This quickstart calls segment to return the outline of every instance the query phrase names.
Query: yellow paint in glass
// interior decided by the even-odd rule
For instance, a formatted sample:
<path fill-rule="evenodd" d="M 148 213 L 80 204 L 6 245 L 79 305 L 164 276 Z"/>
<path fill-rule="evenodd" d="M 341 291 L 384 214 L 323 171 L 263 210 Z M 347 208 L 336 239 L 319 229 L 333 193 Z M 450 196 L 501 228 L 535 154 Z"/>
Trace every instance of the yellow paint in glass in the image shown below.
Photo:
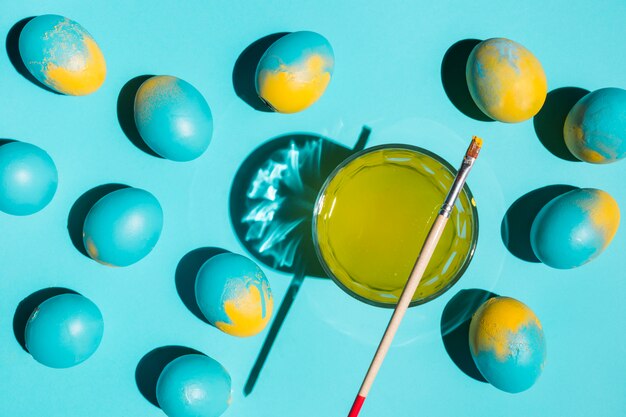
<path fill-rule="evenodd" d="M 48 63 L 45 70 L 46 83 L 50 85 L 56 90 L 65 94 L 79 96 L 90 94 L 98 90 L 104 81 L 106 76 L 106 66 L 104 57 L 100 49 L 94 40 L 86 36 L 84 40 L 86 51 L 86 56 L 83 63 L 75 69 L 70 69 L 58 66 L 52 63 Z"/>
<path fill-rule="evenodd" d="M 232 335 L 240 337 L 247 337 L 255 335 L 262 331 L 268 323 L 272 315 L 273 307 L 273 299 L 265 289 L 262 294 L 258 287 L 252 285 L 245 291 L 245 295 L 241 296 L 236 299 L 224 301 L 224 311 L 231 323 L 221 322 L 216 322 L 215 326 L 226 333 Z M 265 306 L 265 311 L 263 311 L 263 302 Z M 264 296 L 264 301 L 260 298 Z"/>
<path fill-rule="evenodd" d="M 330 178 L 318 198 L 315 215 L 316 246 L 326 270 L 346 291 L 360 299 L 376 305 L 391 306 L 396 304 L 429 230 L 437 215 L 454 179 L 453 169 L 434 155 L 418 148 L 401 145 L 389 145 L 371 149 L 345 162 Z M 414 303 L 425 302 L 442 293 L 458 279 L 471 259 L 477 238 L 477 213 L 467 186 L 461 194 L 430 263 L 413 299 Z"/>
<path fill-rule="evenodd" d="M 282 113 L 294 113 L 305 109 L 310 106 L 322 96 L 331 78 L 331 74 L 325 70 L 327 66 L 324 57 L 316 54 L 309 56 L 302 66 L 287 66 L 282 63 L 278 70 L 262 70 L 259 76 L 260 88 L 260 96 L 275 110 Z"/>
<path fill-rule="evenodd" d="M 475 356 L 481 351 L 492 351 L 496 354 L 497 358 L 503 361 L 510 355 L 510 343 L 509 336 L 518 332 L 522 326 L 535 325 L 542 330 L 541 324 L 532 310 L 520 301 L 507 297 L 494 297 L 485 302 L 475 314 L 480 320 L 476 321 L 472 320 L 471 325 L 470 334 L 474 336 L 471 341 L 471 346 Z"/>

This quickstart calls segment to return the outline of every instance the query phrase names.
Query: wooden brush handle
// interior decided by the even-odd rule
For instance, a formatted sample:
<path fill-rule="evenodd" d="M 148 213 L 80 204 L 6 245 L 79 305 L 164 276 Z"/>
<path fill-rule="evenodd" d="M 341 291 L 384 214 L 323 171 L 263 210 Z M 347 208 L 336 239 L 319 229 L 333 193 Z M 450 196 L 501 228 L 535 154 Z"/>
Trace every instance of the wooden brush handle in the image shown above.
<path fill-rule="evenodd" d="M 448 220 L 447 216 L 439 214 L 429 232 L 404 289 L 395 308 L 394 312 L 379 345 L 362 384 L 348 417 L 354 417 L 358 416 L 361 407 L 369 392 L 379 370 L 390 347 L 394 337 L 428 265 Z"/>

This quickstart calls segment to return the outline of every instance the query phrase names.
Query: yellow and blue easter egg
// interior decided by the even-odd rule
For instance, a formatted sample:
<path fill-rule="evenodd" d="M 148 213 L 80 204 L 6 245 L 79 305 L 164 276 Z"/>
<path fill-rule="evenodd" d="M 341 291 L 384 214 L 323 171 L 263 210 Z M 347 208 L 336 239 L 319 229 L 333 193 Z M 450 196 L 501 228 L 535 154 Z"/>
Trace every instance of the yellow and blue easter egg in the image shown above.
<path fill-rule="evenodd" d="M 334 53 L 329 41 L 318 33 L 307 31 L 299 31 L 283 36 L 270 46 L 259 61 L 256 72 L 256 89 L 259 97 L 273 109 L 281 113 L 293 113 L 301 111 L 307 108 L 317 101 L 324 93 L 331 79 L 334 68 Z"/>
<path fill-rule="evenodd" d="M 502 38 L 492 38 L 481 42 L 474 47 L 468 59 L 466 69 L 466 77 L 470 93 L 477 106 L 488 116 L 501 122 L 514 123 L 530 119 L 538 113 L 546 99 L 547 93 L 547 83 L 545 74 L 540 62 L 530 51 L 520 44 L 511 40 Z"/>
<path fill-rule="evenodd" d="M 273 308 L 273 299 L 269 283 L 265 275 L 256 263 L 244 256 L 231 253 L 224 253 L 215 256 L 206 261 L 198 272 L 195 287 L 196 299 L 200 309 L 209 322 L 222 331 L 233 336 L 246 337 L 256 335 L 264 329 L 272 316 Z"/>
<path fill-rule="evenodd" d="M 534 252 L 539 260 L 549 266 L 560 269 L 566 269 L 578 267 L 590 261 L 600 255 L 608 246 L 612 240 L 618 228 L 620 220 L 620 212 L 618 204 L 611 195 L 601 190 L 588 188 L 573 190 L 557 197 L 544 206 L 534 220 L 531 229 L 531 244 Z"/>
<path fill-rule="evenodd" d="M 34 359 L 46 366 L 54 368 L 66 368 L 74 366 L 88 359 L 97 349 L 103 336 L 104 326 L 102 314 L 98 308 L 92 301 L 81 295 L 74 293 L 68 293 L 55 296 L 46 300 L 37 307 L 28 319 L 25 330 L 25 343 L 27 349 Z"/>
<path fill-rule="evenodd" d="M 564 135 L 566 146 L 572 154 L 582 161 L 599 164 L 611 163 L 626 157 L 626 90 L 618 88 L 604 88 L 590 93 L 579 100 L 569 112 L 564 125 Z"/>
<path fill-rule="evenodd" d="M 156 244 L 160 236 L 163 225 L 163 211 L 157 199 L 149 192 L 141 189 L 129 187 L 114 191 L 106 195 L 96 202 L 86 216 L 83 228 L 83 239 L 85 248 L 90 257 L 102 264 L 109 266 L 127 266 L 137 262 L 149 254 Z"/>
<path fill-rule="evenodd" d="M 517 393 L 529 389 L 536 381 L 542 373 L 546 357 L 546 345 L 543 330 L 539 320 L 531 309 L 519 301 L 508 297 L 494 297 L 485 302 L 475 313 L 472 318 L 469 331 L 470 352 L 477 367 L 486 380 L 498 389 L 511 393 Z"/>
<path fill-rule="evenodd" d="M 29 215 L 39 211 L 49 204 L 57 190 L 58 176 L 56 167 L 52 159 L 43 149 L 31 144 L 20 142 L 10 142 L 0 146 L 0 211 L 10 214 L 20 216 Z"/>
<path fill-rule="evenodd" d="M 92 36 L 78 23 L 65 17 L 57 15 L 41 15 L 30 20 L 24 27 L 19 38 L 19 51 L 25 66 L 34 77 L 45 85 L 63 94 L 78 96 L 90 94 L 99 89 L 106 77 L 106 66 L 104 57 L 98 45 Z"/>
<path fill-rule="evenodd" d="M 189 161 L 197 158 L 205 152 L 211 140 L 213 129 L 213 120 L 210 108 L 202 94 L 191 84 L 179 78 L 171 76 L 154 76 L 143 82 L 136 94 L 134 105 L 134 116 L 137 128 L 142 138 L 149 147 L 162 157 L 175 161 Z"/>
<path fill-rule="evenodd" d="M 163 370 L 158 379 L 156 389 L 156 397 L 160 407 L 168 417 L 217 417 L 223 414 L 229 406 L 232 398 L 231 377 L 224 367 L 217 361 L 207 356 L 200 354 L 189 354 L 177 358 L 170 362 Z"/>

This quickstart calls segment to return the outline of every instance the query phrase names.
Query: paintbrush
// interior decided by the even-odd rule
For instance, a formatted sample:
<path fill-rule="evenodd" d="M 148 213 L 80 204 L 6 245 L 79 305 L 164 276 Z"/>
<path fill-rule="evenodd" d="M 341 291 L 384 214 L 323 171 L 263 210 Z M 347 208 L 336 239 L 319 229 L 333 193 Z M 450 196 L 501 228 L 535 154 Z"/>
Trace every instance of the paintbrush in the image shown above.
<path fill-rule="evenodd" d="M 357 417 L 388 351 L 394 337 L 428 265 L 445 227 L 458 197 L 466 181 L 468 175 L 478 155 L 482 145 L 482 140 L 474 136 L 447 196 L 426 238 L 420 253 L 416 261 L 383 336 L 353 404 L 348 417 Z"/>

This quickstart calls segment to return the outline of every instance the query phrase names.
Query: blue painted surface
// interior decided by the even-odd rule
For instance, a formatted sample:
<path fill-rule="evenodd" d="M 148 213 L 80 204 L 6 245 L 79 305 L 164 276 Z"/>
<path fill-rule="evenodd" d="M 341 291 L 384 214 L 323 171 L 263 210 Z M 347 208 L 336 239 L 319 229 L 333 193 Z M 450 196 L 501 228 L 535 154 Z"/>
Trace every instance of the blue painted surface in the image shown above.
<path fill-rule="evenodd" d="M 177 161 L 189 161 L 197 158 L 202 155 L 209 145 L 213 130 L 213 122 L 210 108 L 203 96 L 196 88 L 184 80 L 171 76 L 155 76 L 143 82 L 136 95 L 134 107 L 135 122 L 143 140 L 158 154 L 165 158 Z"/>
<path fill-rule="evenodd" d="M 101 312 L 93 302 L 79 294 L 61 294 L 44 301 L 30 316 L 25 329 L 25 337 L 26 347 L 33 358 L 42 364 L 52 368 L 68 368 L 82 363 L 95 353 L 102 339 L 104 330 L 104 322 Z"/>
<path fill-rule="evenodd" d="M 224 417 L 345 417 L 391 312 L 357 302 L 327 280 L 306 277 L 251 396 L 244 397 L 242 390 L 268 331 L 247 339 L 232 337 L 196 318 L 179 299 L 174 279 L 179 261 L 194 248 L 213 246 L 244 254 L 230 219 L 228 198 L 235 173 L 254 149 L 270 139 L 294 132 L 319 133 L 351 149 L 365 124 L 372 128 L 370 146 L 397 141 L 425 147 L 457 165 L 473 133 L 485 138 L 485 147 L 468 181 L 479 207 L 480 236 L 474 259 L 460 281 L 440 298 L 409 311 L 361 414 L 365 417 L 416 414 L 439 416 L 591 416 L 622 417 L 626 408 L 625 353 L 626 299 L 626 234 L 621 229 L 601 257 L 577 269 L 562 271 L 517 259 L 506 250 L 499 233 L 504 212 L 522 195 L 545 185 L 558 184 L 602 188 L 626 208 L 625 162 L 599 166 L 561 160 L 546 150 L 535 134 L 532 121 L 515 124 L 487 123 L 468 118 L 450 102 L 441 84 L 441 62 L 447 50 L 461 39 L 503 36 L 518 41 L 540 58 L 552 90 L 569 85 L 592 90 L 610 86 L 626 86 L 624 49 L 626 5 L 622 0 L 606 0 L 600 8 L 581 1 L 470 2 L 336 1 L 209 2 L 202 0 L 148 2 L 144 0 L 124 2 L 58 0 L 37 2 L 3 2 L 0 30 L 4 35 L 22 18 L 52 12 L 70 16 L 90 31 L 106 54 L 109 73 L 103 88 L 86 97 L 61 97 L 35 86 L 13 69 L 7 55 L 0 53 L 0 71 L 2 83 L 0 137 L 30 142 L 48 151 L 59 169 L 59 188 L 52 202 L 35 216 L 20 218 L 0 213 L 0 370 L 0 415 L 61 417 L 164 416 L 137 389 L 134 372 L 143 355 L 162 345 L 187 345 L 221 362 L 233 377 L 233 402 Z M 440 329 L 443 310 L 454 295 L 467 288 L 481 288 L 524 301 L 541 319 L 551 352 L 542 376 L 531 389 L 512 396 L 465 375 L 445 351 Z M 242 51 L 254 41 L 274 32 L 312 30 L 330 40 L 337 58 L 333 80 L 321 100 L 303 112 L 289 115 L 258 112 L 236 96 L 231 80 L 234 63 Z M 139 74 L 174 74 L 195 86 L 211 105 L 216 128 L 209 149 L 199 159 L 183 164 L 155 158 L 136 149 L 117 124 L 115 104 L 121 88 Z M 73 204 L 88 189 L 107 183 L 123 183 L 151 191 L 166 215 L 160 241 L 145 259 L 126 268 L 106 268 L 77 252 L 67 231 L 67 216 Z M 97 353 L 78 367 L 57 371 L 40 365 L 16 343 L 10 323 L 19 302 L 39 288 L 62 285 L 82 293 L 98 305 L 108 326 Z M 261 265 L 271 284 L 277 306 L 284 296 L 292 276 Z M 559 34 L 564 21 L 574 30 Z M 585 57 L 575 66 L 572 57 Z"/>
<path fill-rule="evenodd" d="M 273 310 L 273 297 L 267 277 L 255 262 L 244 256 L 231 253 L 224 253 L 215 256 L 205 262 L 198 272 L 195 287 L 196 300 L 201 311 L 210 322 L 221 330 L 232 335 L 246 337 L 255 335 L 262 331 L 271 318 Z"/>
<path fill-rule="evenodd" d="M 101 198 L 91 209 L 86 217 L 83 229 L 83 238 L 86 251 L 93 259 L 105 265 L 114 266 L 127 266 L 137 262 L 149 254 L 156 244 L 163 228 L 163 211 L 157 199 L 147 191 L 135 188 L 124 188 L 112 192 Z"/>
<path fill-rule="evenodd" d="M 57 189 L 58 179 L 58 173 L 53 160 L 44 150 L 32 144 L 20 142 L 10 142 L 0 146 L 0 211 L 13 215 L 24 216 L 33 214 L 41 210 L 50 203 Z"/>
<path fill-rule="evenodd" d="M 580 189 L 571 191 L 554 199 L 544 206 L 535 219 L 531 231 L 531 245 L 536 256 L 544 263 L 555 268 L 564 269 L 574 268 L 589 262 L 601 254 L 610 244 L 619 226 L 620 220 L 620 213 L 617 204 L 613 198 L 604 191 L 592 189 Z"/>
<path fill-rule="evenodd" d="M 156 392 L 158 403 L 168 417 L 217 417 L 223 414 L 230 404 L 231 396 L 231 377 L 221 364 L 210 357 L 198 354 L 189 354 L 178 358 L 169 363 L 162 372 L 158 380 Z"/>
<path fill-rule="evenodd" d="M 569 113 L 564 126 L 564 134 L 567 147 L 575 156 L 584 161 L 594 163 L 609 163 L 617 161 L 626 157 L 626 89 L 609 87 L 596 90 L 579 100 Z"/>

